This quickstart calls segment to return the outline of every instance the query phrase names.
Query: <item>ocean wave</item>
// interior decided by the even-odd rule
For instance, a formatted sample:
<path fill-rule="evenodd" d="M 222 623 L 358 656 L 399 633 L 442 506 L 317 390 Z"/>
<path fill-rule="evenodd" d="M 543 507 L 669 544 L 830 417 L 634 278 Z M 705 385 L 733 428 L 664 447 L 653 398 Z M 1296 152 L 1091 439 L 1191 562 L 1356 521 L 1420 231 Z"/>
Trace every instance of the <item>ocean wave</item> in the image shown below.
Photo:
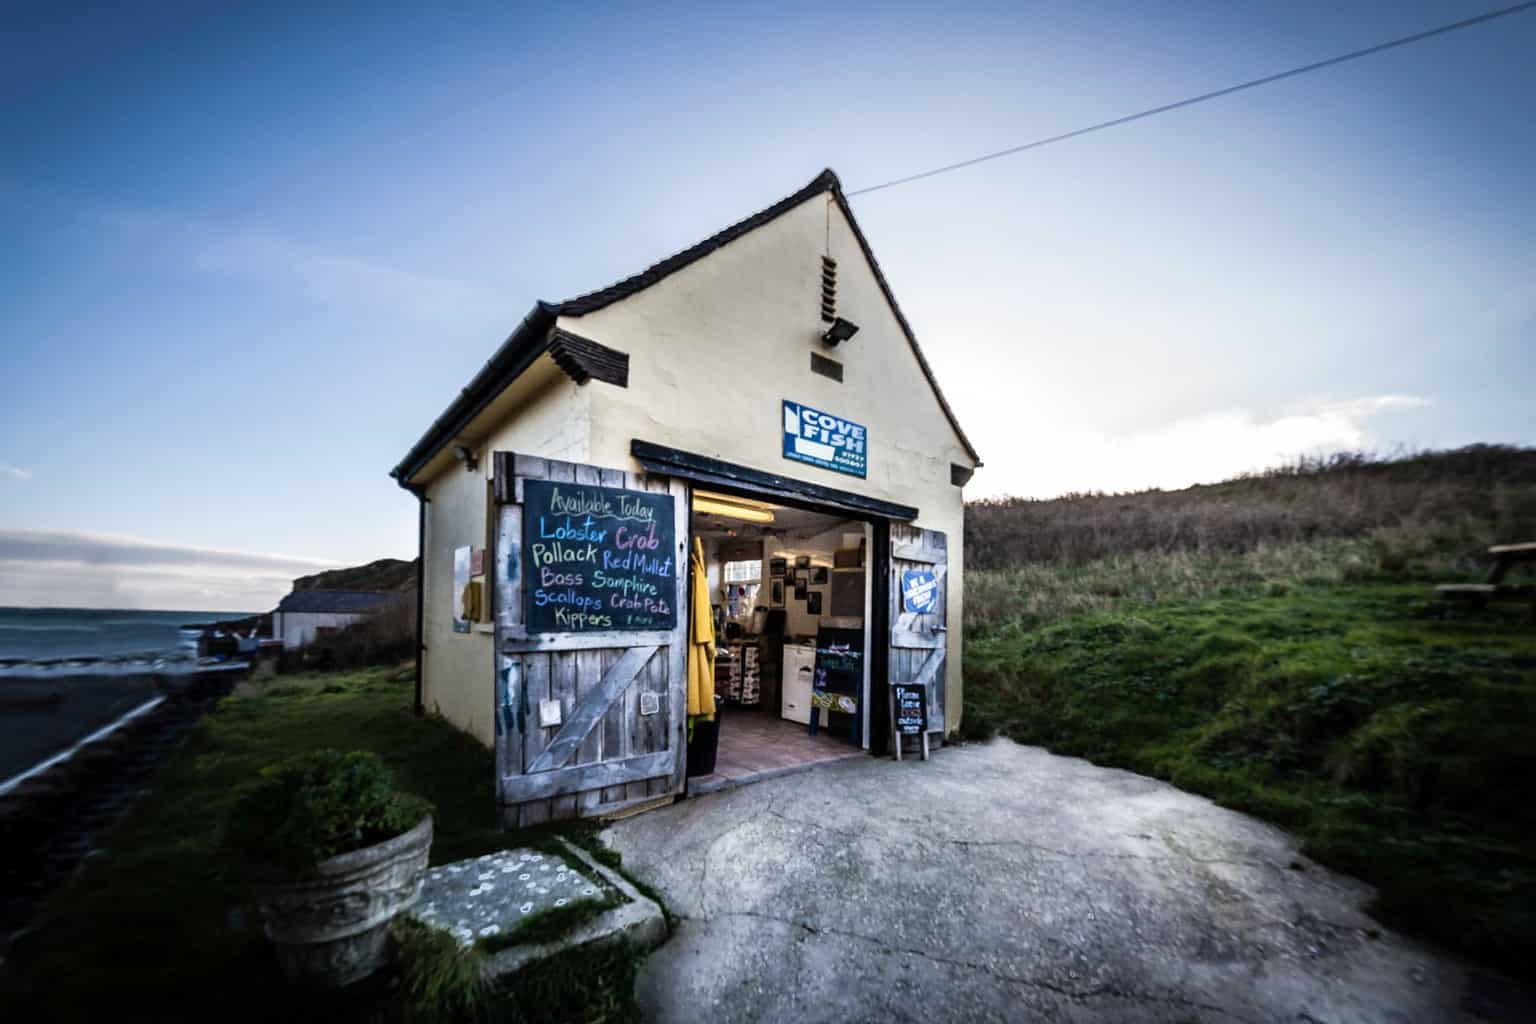
<path fill-rule="evenodd" d="M 96 660 L 88 659 L 50 659 L 43 661 L 0 659 L 0 686 L 9 681 L 38 681 L 139 676 L 175 676 L 204 672 L 246 670 L 249 663 L 236 659 L 216 661 L 191 655 L 171 656 L 152 656 L 145 656 Z"/>
<path fill-rule="evenodd" d="M 187 619 L 167 620 L 133 619 L 114 619 L 110 620 L 103 620 L 100 624 L 106 626 L 131 626 L 135 627 L 146 626 L 185 628 L 187 624 Z"/>
<path fill-rule="evenodd" d="M 95 633 L 100 632 L 100 627 L 96 626 L 72 625 L 38 625 L 0 624 L 0 630 L 28 632 L 86 632 Z"/>

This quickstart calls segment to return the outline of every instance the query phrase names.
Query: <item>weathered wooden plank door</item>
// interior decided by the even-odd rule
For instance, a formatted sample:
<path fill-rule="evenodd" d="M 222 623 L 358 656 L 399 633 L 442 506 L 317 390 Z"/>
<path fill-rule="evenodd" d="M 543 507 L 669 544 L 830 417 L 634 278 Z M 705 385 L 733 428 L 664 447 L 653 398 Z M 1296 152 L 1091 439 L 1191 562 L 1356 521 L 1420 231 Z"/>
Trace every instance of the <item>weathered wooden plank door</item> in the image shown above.
<path fill-rule="evenodd" d="M 553 820 L 600 815 L 682 793 L 685 772 L 688 491 L 685 481 L 497 451 L 494 456 L 497 527 L 494 551 L 496 647 L 495 698 L 497 789 L 502 826 L 510 829 Z M 677 625 L 669 630 L 529 633 L 525 597 L 536 581 L 525 580 L 524 483 L 537 480 L 670 495 L 674 543 L 670 585 Z M 560 724 L 544 726 L 540 705 L 558 700 Z"/>
<path fill-rule="evenodd" d="M 891 524 L 891 625 L 889 663 L 889 682 L 925 684 L 929 693 L 928 732 L 944 733 L 945 668 L 947 648 L 947 540 L 944 533 L 903 524 Z"/>

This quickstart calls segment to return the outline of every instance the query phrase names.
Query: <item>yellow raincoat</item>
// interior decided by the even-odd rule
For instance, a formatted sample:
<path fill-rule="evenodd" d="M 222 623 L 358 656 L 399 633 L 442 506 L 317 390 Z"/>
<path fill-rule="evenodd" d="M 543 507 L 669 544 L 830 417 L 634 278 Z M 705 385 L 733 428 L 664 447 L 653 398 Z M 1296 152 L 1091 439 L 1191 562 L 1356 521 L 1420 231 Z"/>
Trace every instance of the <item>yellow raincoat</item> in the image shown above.
<path fill-rule="evenodd" d="M 701 540 L 695 536 L 691 560 L 691 606 L 689 612 L 687 715 L 691 718 L 701 716 L 706 720 L 712 720 L 715 712 L 715 635 L 709 597 L 709 589 Z"/>

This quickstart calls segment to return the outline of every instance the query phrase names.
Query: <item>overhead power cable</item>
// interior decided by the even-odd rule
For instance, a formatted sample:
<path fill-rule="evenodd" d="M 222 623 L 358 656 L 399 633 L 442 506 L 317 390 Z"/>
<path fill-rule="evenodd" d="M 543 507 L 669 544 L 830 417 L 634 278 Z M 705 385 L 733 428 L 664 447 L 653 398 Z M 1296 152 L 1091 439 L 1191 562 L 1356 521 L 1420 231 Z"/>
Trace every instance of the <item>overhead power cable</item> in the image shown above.
<path fill-rule="evenodd" d="M 1114 127 L 1361 58 L 1536 8 L 1536 0 L 1531 0 L 1351 52 L 1092 125 L 870 186 L 846 192 L 849 197 L 866 194 L 917 181 Z"/>

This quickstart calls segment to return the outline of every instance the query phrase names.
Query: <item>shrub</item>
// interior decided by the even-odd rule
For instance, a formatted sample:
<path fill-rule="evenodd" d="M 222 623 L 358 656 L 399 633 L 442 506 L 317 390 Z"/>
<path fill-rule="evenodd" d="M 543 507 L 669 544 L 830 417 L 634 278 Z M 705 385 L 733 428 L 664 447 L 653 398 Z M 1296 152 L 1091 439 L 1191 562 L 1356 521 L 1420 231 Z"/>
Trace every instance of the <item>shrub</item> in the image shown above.
<path fill-rule="evenodd" d="M 433 810 L 427 800 L 395 790 L 391 773 L 378 755 L 360 751 L 321 750 L 292 757 L 262 770 L 261 779 L 242 788 L 235 802 L 225 834 L 225 849 L 258 874 L 269 874 L 275 868 L 292 877 L 308 874 L 322 860 L 381 842 L 410 830 Z"/>

